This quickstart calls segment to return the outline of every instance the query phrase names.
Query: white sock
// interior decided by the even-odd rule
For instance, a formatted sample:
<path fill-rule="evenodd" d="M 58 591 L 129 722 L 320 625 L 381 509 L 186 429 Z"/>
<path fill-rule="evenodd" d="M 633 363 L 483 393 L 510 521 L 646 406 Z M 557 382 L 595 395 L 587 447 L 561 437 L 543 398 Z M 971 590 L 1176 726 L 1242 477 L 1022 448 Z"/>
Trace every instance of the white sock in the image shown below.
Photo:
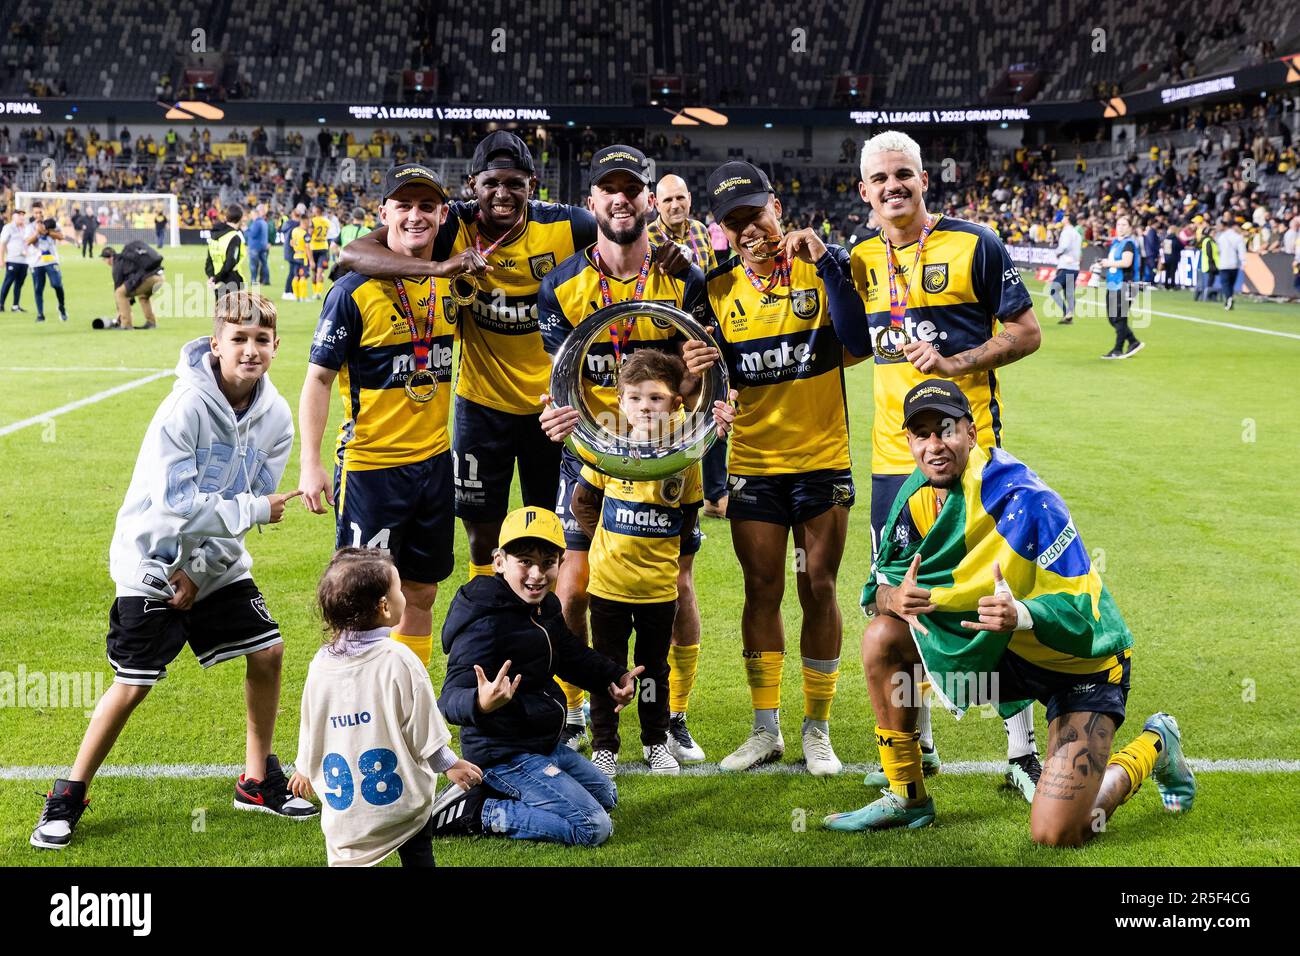
<path fill-rule="evenodd" d="M 1034 732 L 1033 713 L 1033 706 L 1031 702 L 1025 709 L 1004 721 L 1004 725 L 1008 735 L 1008 760 L 1033 754 L 1037 756 Z"/>
<path fill-rule="evenodd" d="M 753 729 L 766 731 L 774 735 L 779 735 L 780 731 L 779 724 L 779 709 L 755 709 L 754 714 Z"/>
<path fill-rule="evenodd" d="M 919 743 L 924 750 L 933 750 L 934 746 L 931 722 L 930 695 L 928 693 L 918 709 L 917 728 L 920 735 Z"/>

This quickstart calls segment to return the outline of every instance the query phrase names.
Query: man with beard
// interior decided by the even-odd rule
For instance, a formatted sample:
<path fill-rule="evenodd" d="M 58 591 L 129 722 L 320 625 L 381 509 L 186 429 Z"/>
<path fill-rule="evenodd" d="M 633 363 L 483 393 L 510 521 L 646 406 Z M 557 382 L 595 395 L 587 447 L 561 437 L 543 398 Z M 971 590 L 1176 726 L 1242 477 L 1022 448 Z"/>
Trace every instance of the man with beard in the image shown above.
<path fill-rule="evenodd" d="M 860 356 L 875 352 L 871 516 L 874 556 L 883 544 L 880 535 L 894 498 L 915 467 L 903 427 L 903 396 L 916 384 L 935 375 L 954 380 L 969 398 L 981 447 L 1000 446 L 1003 410 L 997 370 L 1035 352 L 1042 338 L 1030 297 L 1002 242 L 986 226 L 927 212 L 924 197 L 929 182 L 916 141 L 902 132 L 886 131 L 867 141 L 862 151 L 860 194 L 882 225 L 854 247 L 851 256 L 851 275 L 867 312 L 867 324 L 834 323 L 837 334 L 850 353 Z M 1041 770 L 1033 737 L 1032 709 L 1028 707 L 1006 721 L 1008 748 L 1007 781 L 1030 801 Z M 937 773 L 940 765 L 931 732 L 928 701 L 921 701 L 918 723 L 924 772 Z M 867 776 L 868 787 L 886 786 L 882 772 Z"/>
<path fill-rule="evenodd" d="M 595 243 L 565 260 L 544 279 L 538 297 L 539 325 L 546 350 L 553 355 L 577 326 L 595 311 L 618 302 L 633 300 L 665 302 L 703 318 L 706 312 L 704 277 L 700 269 L 682 260 L 675 271 L 666 262 L 662 270 L 651 268 L 654 257 L 646 224 L 654 215 L 655 197 L 649 190 L 649 160 L 635 147 L 616 145 L 599 150 L 592 156 L 589 179 L 590 203 L 599 231 Z M 623 358 L 642 348 L 657 348 L 681 356 L 686 337 L 674 327 L 662 328 L 647 318 L 639 318 L 606 341 L 596 341 L 586 354 L 582 384 L 587 405 L 607 429 L 617 430 L 618 413 L 615 370 Z M 571 499 L 581 472 L 581 462 L 566 447 L 562 453 L 556 510 L 565 527 L 566 550 L 556 590 L 569 628 L 585 639 L 586 630 L 589 539 L 571 513 Z M 670 696 L 679 701 L 688 698 L 694 679 L 700 627 L 693 578 L 693 558 L 701 543 L 698 531 L 682 545 L 678 577 L 678 604 L 670 653 Z M 553 441 L 560 442 L 577 426 L 578 412 L 571 407 L 557 408 L 549 405 L 541 416 L 542 427 Z M 716 349 L 702 349 L 687 357 L 688 375 L 682 386 L 688 407 L 699 390 L 699 374 L 719 358 Z M 705 758 L 681 720 L 670 728 L 669 749 L 679 762 L 699 762 Z M 580 729 L 571 712 L 569 730 Z"/>

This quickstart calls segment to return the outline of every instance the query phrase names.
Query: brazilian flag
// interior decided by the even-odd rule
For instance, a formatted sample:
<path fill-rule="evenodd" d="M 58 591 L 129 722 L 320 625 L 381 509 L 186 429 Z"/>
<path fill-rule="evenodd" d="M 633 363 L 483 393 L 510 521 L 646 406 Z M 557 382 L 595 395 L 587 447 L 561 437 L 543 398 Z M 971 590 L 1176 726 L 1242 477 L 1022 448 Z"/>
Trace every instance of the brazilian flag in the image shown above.
<path fill-rule="evenodd" d="M 917 617 L 927 633 L 910 627 L 933 686 L 943 703 L 958 716 L 973 704 L 978 675 L 991 675 L 1008 649 L 1039 667 L 1071 674 L 1089 674 L 1119 666 L 1115 656 L 1132 646 L 1132 637 L 1111 595 L 1102 583 L 1063 500 L 1028 467 L 1001 448 L 973 448 L 959 486 L 952 487 L 937 517 L 919 540 L 911 530 L 918 522 L 902 517 L 923 514 L 927 500 L 933 516 L 934 490 L 918 468 L 901 487 L 883 529 L 871 581 L 863 588 L 862 606 L 873 604 L 879 583 L 898 586 L 919 551 L 918 586 L 930 589 L 934 613 Z M 1025 604 L 1033 617 L 1034 629 L 1011 634 L 967 629 L 959 622 L 978 619 L 978 599 L 994 593 L 993 563 L 998 562 L 1015 598 Z M 1003 717 L 1016 713 L 1026 701 L 996 701 Z"/>

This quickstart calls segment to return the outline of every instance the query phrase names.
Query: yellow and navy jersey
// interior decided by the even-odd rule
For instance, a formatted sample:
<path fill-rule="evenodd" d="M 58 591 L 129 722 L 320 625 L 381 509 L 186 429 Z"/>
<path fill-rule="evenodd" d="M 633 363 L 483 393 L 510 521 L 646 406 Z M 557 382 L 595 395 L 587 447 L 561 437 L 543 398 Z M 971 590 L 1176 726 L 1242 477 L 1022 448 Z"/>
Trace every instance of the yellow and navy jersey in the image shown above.
<path fill-rule="evenodd" d="M 460 318 L 461 344 L 455 394 L 474 402 L 510 414 L 537 414 L 541 409 L 538 396 L 549 390 L 550 364 L 538 330 L 538 290 L 546 275 L 576 251 L 596 241 L 595 218 L 587 211 L 576 207 L 533 200 L 528 203 L 524 224 L 514 230 L 488 258 L 493 271 L 481 279 L 476 302 L 463 308 Z M 453 203 L 448 222 L 440 231 L 433 258 L 442 260 L 480 243 L 485 249 L 492 241 L 478 236 L 477 202 Z M 451 245 L 446 246 L 446 233 L 450 232 Z"/>
<path fill-rule="evenodd" d="M 790 287 L 780 286 L 769 293 L 760 292 L 750 281 L 739 258 L 714 270 L 707 278 L 708 299 L 716 335 L 734 387 L 738 390 L 737 415 L 730 440 L 729 472 L 744 475 L 786 474 L 851 467 L 844 373 L 845 358 L 852 364 L 857 361 L 846 353 L 832 325 L 829 296 L 815 265 L 797 259 L 791 264 Z M 848 274 L 849 256 L 840 246 L 828 246 L 828 252 L 840 260 L 843 273 Z"/>
<path fill-rule="evenodd" d="M 589 593 L 611 600 L 635 603 L 667 602 L 677 598 L 677 580 L 683 535 L 694 526 L 703 499 L 701 465 L 696 461 L 681 473 L 659 481 L 629 481 L 611 477 L 584 465 L 579 481 L 584 487 L 603 497 L 596 532 L 592 540 L 588 559 L 590 568 Z"/>
<path fill-rule="evenodd" d="M 304 262 L 308 259 L 308 232 L 303 226 L 295 226 L 290 233 L 290 246 L 293 252 L 293 260 Z"/>
<path fill-rule="evenodd" d="M 913 341 L 930 342 L 946 357 L 980 346 L 993 336 L 998 319 L 1014 318 L 1032 306 L 1032 301 L 1003 243 L 987 227 L 961 219 L 941 215 L 926 241 L 920 266 L 921 274 L 911 286 L 904 326 Z M 931 376 L 920 372 L 904 357 L 889 361 L 875 355 L 872 473 L 877 474 L 908 474 L 916 467 L 903 430 L 902 404 L 908 390 Z M 851 253 L 851 277 L 866 310 L 870 345 L 874 346 L 890 327 L 889 279 L 885 246 L 878 230 L 873 230 Z M 993 370 L 953 378 L 970 402 L 981 446 L 1001 445 L 1002 411 L 998 373 Z M 901 274 L 896 281 L 900 297 L 911 275 L 916 254 L 916 243 L 894 248 Z"/>
<path fill-rule="evenodd" d="M 351 272 L 334 284 L 326 297 L 310 351 L 309 363 L 336 370 L 345 413 L 336 444 L 338 462 L 353 470 L 375 469 L 421 462 L 450 448 L 447 424 L 450 405 L 453 345 L 456 335 L 445 279 L 436 281 L 435 312 L 427 365 L 439 382 L 433 399 L 418 404 L 405 393 L 405 384 L 416 368 L 414 346 L 393 280 L 372 279 Z M 418 330 L 422 332 L 428 317 L 430 278 L 403 279 Z"/>
<path fill-rule="evenodd" d="M 330 225 L 329 219 L 321 215 L 310 219 L 311 225 L 309 243 L 309 249 L 318 251 L 328 249 L 328 236 Z"/>
<path fill-rule="evenodd" d="M 602 307 L 599 273 L 591 257 L 592 247 L 588 247 L 563 262 L 548 274 L 541 284 L 538 297 L 538 319 L 545 351 L 553 356 L 571 332 L 584 320 Z M 584 396 L 590 410 L 604 421 L 615 421 L 619 418 L 615 383 L 615 346 L 609 335 L 602 335 L 589 347 L 582 371 Z M 695 266 L 675 276 L 666 275 L 653 266 L 648 273 L 642 301 L 670 304 L 704 321 L 707 313 L 704 276 Z M 669 323 L 638 316 L 621 351 L 623 358 L 641 348 L 651 347 L 678 354 L 686 336 Z M 607 277 L 612 304 L 632 300 L 639 276 L 634 275 L 626 279 Z"/>

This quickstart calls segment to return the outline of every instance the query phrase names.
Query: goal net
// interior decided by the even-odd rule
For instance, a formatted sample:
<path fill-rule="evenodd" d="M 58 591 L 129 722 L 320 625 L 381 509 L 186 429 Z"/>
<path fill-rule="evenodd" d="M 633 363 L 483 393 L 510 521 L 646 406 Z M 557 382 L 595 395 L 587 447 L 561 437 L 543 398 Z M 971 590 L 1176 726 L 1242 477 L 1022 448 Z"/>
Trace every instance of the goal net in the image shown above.
<path fill-rule="evenodd" d="M 70 240 L 79 234 L 72 227 L 73 212 L 93 215 L 98 223 L 96 244 L 120 245 L 133 240 L 142 240 L 151 244 L 158 244 L 157 217 L 160 212 L 167 218 L 162 231 L 162 244 L 173 246 L 180 245 L 178 197 L 170 194 L 129 193 L 44 192 L 19 192 L 15 194 L 15 208 L 29 210 L 36 201 L 43 205 L 46 218 L 56 218 Z"/>

